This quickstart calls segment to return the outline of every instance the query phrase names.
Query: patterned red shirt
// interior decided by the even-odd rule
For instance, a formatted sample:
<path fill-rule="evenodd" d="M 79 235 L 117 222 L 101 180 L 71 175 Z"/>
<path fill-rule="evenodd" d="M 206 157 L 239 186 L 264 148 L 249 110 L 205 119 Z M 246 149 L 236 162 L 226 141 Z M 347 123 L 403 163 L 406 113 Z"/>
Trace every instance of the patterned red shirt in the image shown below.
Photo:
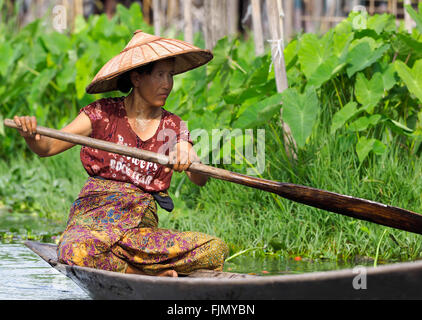
<path fill-rule="evenodd" d="M 158 153 L 168 155 L 174 144 L 182 140 L 192 142 L 186 125 L 180 117 L 162 108 L 162 116 L 158 129 L 152 137 L 145 141 L 140 139 L 130 126 L 124 104 L 124 96 L 115 98 L 103 98 L 92 103 L 79 110 L 86 113 L 91 120 L 92 128 L 91 137 L 127 146 L 134 147 Z M 88 147 L 82 147 L 80 155 L 83 166 L 90 176 L 98 176 L 107 179 L 131 183 L 147 191 L 155 192 L 164 191 L 169 188 L 172 175 L 172 169 L 169 173 L 164 172 L 165 166 L 158 164 Z"/>

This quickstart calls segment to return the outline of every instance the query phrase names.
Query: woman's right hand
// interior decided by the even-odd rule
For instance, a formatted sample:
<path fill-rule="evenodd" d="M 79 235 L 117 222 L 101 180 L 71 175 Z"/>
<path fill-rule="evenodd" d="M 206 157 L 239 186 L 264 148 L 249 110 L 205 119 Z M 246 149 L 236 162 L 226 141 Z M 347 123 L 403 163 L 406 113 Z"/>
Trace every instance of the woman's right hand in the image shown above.
<path fill-rule="evenodd" d="M 37 134 L 36 131 L 37 125 L 37 121 L 35 116 L 14 116 L 13 120 L 18 127 L 19 129 L 19 133 L 20 133 L 22 137 L 27 138 L 34 139 L 38 142 L 41 138 L 40 134 Z"/>

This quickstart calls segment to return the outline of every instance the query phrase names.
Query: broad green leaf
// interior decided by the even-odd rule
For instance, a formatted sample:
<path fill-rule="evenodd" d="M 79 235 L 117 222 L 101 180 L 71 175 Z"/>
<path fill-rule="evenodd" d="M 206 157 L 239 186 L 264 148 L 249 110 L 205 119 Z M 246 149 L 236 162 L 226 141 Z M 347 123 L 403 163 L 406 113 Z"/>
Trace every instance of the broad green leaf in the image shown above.
<path fill-rule="evenodd" d="M 395 77 L 396 71 L 393 63 L 390 63 L 384 71 L 383 69 L 382 76 L 382 77 L 384 89 L 386 91 L 390 90 L 396 83 L 396 81 Z"/>
<path fill-rule="evenodd" d="M 250 106 L 243 111 L 240 115 L 238 119 L 233 123 L 233 127 L 238 128 L 253 128 L 260 124 L 268 122 L 274 114 L 280 110 L 281 106 L 282 94 L 277 93 L 272 96 Z"/>
<path fill-rule="evenodd" d="M 4 43 L 0 43 L 0 75 L 5 76 L 8 70 L 8 69 L 13 61 L 13 49 L 11 45 L 7 42 L 2 42 Z"/>
<path fill-rule="evenodd" d="M 336 36 L 332 32 L 328 32 L 324 37 L 320 39 L 315 34 L 305 34 L 300 40 L 298 55 L 298 59 L 300 63 L 303 72 L 309 81 L 309 85 L 313 86 L 317 88 L 330 79 L 336 73 L 340 70 L 342 66 L 341 61 L 335 53 L 339 53 L 333 50 L 333 40 Z"/>
<path fill-rule="evenodd" d="M 49 52 L 50 52 L 55 55 L 59 55 L 67 52 L 71 47 L 71 42 L 68 36 L 55 31 L 48 34 L 43 34 L 40 38 L 41 41 L 48 53 Z"/>
<path fill-rule="evenodd" d="M 90 83 L 91 79 L 91 75 L 92 61 L 88 55 L 84 54 L 76 63 L 76 77 L 75 84 L 77 96 L 78 99 L 82 99 L 82 98 L 85 94 L 85 90 L 86 86 Z"/>
<path fill-rule="evenodd" d="M 337 72 L 341 70 L 341 68 L 345 66 L 345 64 L 339 64 L 339 59 L 335 56 L 331 56 L 328 58 L 320 65 L 318 67 L 312 75 L 310 76 L 308 84 L 315 87 L 316 88 L 318 88 L 327 81 L 331 79 Z"/>
<path fill-rule="evenodd" d="M 358 142 L 356 146 L 356 152 L 358 156 L 360 164 L 361 164 L 372 150 L 375 154 L 381 154 L 385 152 L 386 148 L 386 146 L 380 141 L 374 138 L 369 139 L 365 137 L 361 137 Z"/>
<path fill-rule="evenodd" d="M 300 40 L 298 54 L 298 58 L 301 65 L 302 70 L 306 77 L 309 79 L 318 68 L 320 66 L 326 61 L 326 59 L 332 55 L 331 46 L 327 39 L 322 40 L 318 38 L 315 34 L 305 34 Z"/>
<path fill-rule="evenodd" d="M 67 85 L 74 82 L 76 77 L 76 72 L 75 65 L 72 63 L 68 62 L 62 70 L 57 74 L 56 79 L 57 84 L 59 88 L 63 91 L 66 89 Z"/>
<path fill-rule="evenodd" d="M 369 113 L 372 113 L 373 109 L 378 103 L 381 99 L 384 93 L 384 89 L 383 80 L 381 74 L 378 72 L 373 75 L 372 80 L 367 80 L 363 73 L 358 73 L 356 77 L 355 90 L 355 95 L 358 102 L 362 104 L 364 109 Z"/>
<path fill-rule="evenodd" d="M 371 126 L 377 125 L 382 118 L 381 114 L 377 114 L 367 117 L 368 116 L 363 116 L 359 118 L 349 125 L 349 130 L 354 131 L 363 131 L 367 129 Z"/>
<path fill-rule="evenodd" d="M 410 92 L 413 94 L 422 102 L 422 59 L 415 61 L 413 68 L 411 70 L 403 61 L 395 61 L 395 67 L 400 77 L 404 82 Z"/>
<path fill-rule="evenodd" d="M 341 33 L 339 32 L 335 32 L 333 36 L 333 54 L 339 58 L 341 62 L 343 62 L 347 53 L 349 45 L 353 39 L 354 35 L 354 33 L 350 31 L 348 32 Z"/>
<path fill-rule="evenodd" d="M 290 41 L 284 50 L 284 55 L 286 67 L 286 70 L 289 70 L 296 62 L 299 45 L 299 41 L 295 39 L 291 41 Z"/>
<path fill-rule="evenodd" d="M 390 44 L 385 44 L 380 47 L 376 49 L 371 49 L 370 41 L 364 41 L 354 46 L 349 52 L 346 59 L 350 66 L 347 69 L 347 74 L 349 78 L 357 72 L 362 70 L 368 67 L 374 63 L 382 57 L 386 51 L 390 48 Z"/>
<path fill-rule="evenodd" d="M 342 108 L 334 114 L 332 121 L 330 132 L 331 134 L 335 133 L 335 131 L 342 127 L 345 123 L 359 112 L 357 108 L 357 103 L 353 101 L 352 101 L 348 103 Z"/>
<path fill-rule="evenodd" d="M 295 88 L 287 88 L 282 94 L 283 108 L 282 115 L 283 119 L 290 127 L 293 137 L 296 142 L 298 147 L 301 148 L 305 145 L 306 141 L 312 132 L 313 127 L 316 121 L 319 110 L 319 103 L 318 98 L 314 89 L 310 87 L 302 94 Z"/>
<path fill-rule="evenodd" d="M 373 146 L 372 151 L 375 154 L 379 155 L 384 154 L 387 149 L 387 146 L 383 143 L 380 141 L 376 139 Z"/>
<path fill-rule="evenodd" d="M 2 113 L 1 115 L 0 113 L 0 135 L 4 136 L 5 135 L 4 128 L 3 119 L 4 121 L 3 117 Z"/>
<path fill-rule="evenodd" d="M 369 17 L 367 21 L 367 28 L 370 29 L 374 30 L 377 34 L 381 34 L 383 32 L 394 32 L 396 29 L 396 22 L 394 16 L 389 14 L 383 14 L 381 15 L 374 15 Z"/>
<path fill-rule="evenodd" d="M 31 103 L 38 102 L 41 98 L 42 95 L 46 89 L 50 81 L 52 80 L 56 73 L 56 69 L 44 69 L 39 75 L 34 78 L 34 80 L 31 85 L 31 89 L 30 94 L 28 98 L 28 102 Z"/>

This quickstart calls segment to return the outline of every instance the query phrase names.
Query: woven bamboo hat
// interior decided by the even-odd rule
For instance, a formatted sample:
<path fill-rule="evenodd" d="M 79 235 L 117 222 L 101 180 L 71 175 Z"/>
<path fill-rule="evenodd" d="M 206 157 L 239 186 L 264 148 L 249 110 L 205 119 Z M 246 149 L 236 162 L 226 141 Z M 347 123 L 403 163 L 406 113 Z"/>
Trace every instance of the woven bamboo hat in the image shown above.
<path fill-rule="evenodd" d="M 130 41 L 121 52 L 106 63 L 95 76 L 93 80 L 86 88 L 86 92 L 90 94 L 99 93 L 118 90 L 117 82 L 118 78 L 126 72 L 152 62 L 172 57 L 175 57 L 175 74 L 179 74 L 185 72 L 203 65 L 210 61 L 213 57 L 212 53 L 208 50 L 201 49 L 181 40 L 164 38 L 145 33 L 140 30 L 137 30 Z"/>

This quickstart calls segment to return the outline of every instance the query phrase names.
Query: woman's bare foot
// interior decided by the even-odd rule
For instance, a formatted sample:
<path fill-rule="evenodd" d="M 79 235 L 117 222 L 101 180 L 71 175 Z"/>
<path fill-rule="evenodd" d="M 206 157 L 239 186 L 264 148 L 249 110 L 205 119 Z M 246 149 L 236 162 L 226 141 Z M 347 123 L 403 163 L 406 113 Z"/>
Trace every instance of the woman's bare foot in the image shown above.
<path fill-rule="evenodd" d="M 157 276 L 170 277 L 178 277 L 178 275 L 176 271 L 174 270 L 165 270 L 165 271 L 158 273 Z"/>
<path fill-rule="evenodd" d="M 178 275 L 176 271 L 174 270 L 167 270 L 160 272 L 155 276 L 170 277 L 178 277 Z M 148 274 L 140 270 L 129 265 L 126 270 L 126 273 L 131 274 L 148 275 Z"/>

